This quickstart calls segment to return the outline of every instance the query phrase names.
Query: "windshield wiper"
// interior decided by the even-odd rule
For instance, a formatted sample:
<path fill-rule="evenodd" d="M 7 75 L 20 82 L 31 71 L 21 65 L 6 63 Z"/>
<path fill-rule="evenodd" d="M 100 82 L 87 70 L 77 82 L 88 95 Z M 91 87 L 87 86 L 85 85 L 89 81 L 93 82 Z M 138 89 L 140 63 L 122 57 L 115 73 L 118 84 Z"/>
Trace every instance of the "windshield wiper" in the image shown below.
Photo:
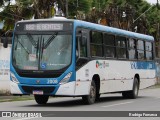
<path fill-rule="evenodd" d="M 29 33 L 27 33 L 27 35 L 30 41 L 35 48 L 37 47 L 36 42 L 33 38 L 31 34 Z"/>
<path fill-rule="evenodd" d="M 20 44 L 25 51 L 25 52 L 29 54 L 29 52 L 18 39 L 18 37 L 16 35 L 17 39 L 17 43 L 15 47 L 15 51 L 17 48 L 18 42 Z"/>
<path fill-rule="evenodd" d="M 56 33 L 52 35 L 43 45 L 44 45 L 43 48 L 46 49 L 55 38 L 58 34 L 58 32 L 54 32 Z"/>
<path fill-rule="evenodd" d="M 43 37 L 42 46 L 41 58 L 42 60 L 44 48 L 44 39 Z"/>
<path fill-rule="evenodd" d="M 36 58 L 38 58 L 39 45 L 39 37 L 37 42 L 36 49 L 37 47 L 36 54 Z"/>

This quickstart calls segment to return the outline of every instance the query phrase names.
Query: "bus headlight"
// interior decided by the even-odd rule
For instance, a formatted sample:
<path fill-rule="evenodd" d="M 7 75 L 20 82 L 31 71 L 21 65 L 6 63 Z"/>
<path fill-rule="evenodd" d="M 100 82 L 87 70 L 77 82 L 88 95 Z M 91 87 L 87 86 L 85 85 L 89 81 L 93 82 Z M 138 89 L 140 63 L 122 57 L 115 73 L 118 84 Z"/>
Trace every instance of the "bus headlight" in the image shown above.
<path fill-rule="evenodd" d="M 16 83 L 20 83 L 19 82 L 13 73 L 11 73 L 11 80 Z"/>
<path fill-rule="evenodd" d="M 68 82 L 72 74 L 72 72 L 68 73 L 60 82 L 60 84 L 64 84 Z"/>

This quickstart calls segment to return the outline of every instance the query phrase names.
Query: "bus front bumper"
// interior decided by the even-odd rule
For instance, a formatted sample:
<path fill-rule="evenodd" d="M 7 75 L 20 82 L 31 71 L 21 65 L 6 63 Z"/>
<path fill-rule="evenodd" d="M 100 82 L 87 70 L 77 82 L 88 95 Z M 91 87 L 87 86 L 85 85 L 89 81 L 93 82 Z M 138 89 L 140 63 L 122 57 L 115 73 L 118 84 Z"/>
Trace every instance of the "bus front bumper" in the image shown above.
<path fill-rule="evenodd" d="M 60 96 L 58 95 L 67 96 L 74 96 L 75 94 L 75 81 L 60 85 L 32 85 L 22 84 L 18 84 L 14 82 L 10 81 L 11 94 L 18 95 L 25 95 L 34 94 L 49 95 L 53 96 L 51 95 L 55 95 Z"/>

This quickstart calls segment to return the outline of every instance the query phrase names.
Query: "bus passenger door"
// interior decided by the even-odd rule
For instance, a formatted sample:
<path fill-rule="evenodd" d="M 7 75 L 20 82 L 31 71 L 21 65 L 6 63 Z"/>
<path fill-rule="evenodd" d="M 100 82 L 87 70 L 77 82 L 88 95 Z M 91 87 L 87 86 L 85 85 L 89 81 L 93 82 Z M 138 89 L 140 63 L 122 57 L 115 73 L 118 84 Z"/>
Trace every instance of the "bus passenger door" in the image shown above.
<path fill-rule="evenodd" d="M 88 49 L 87 45 L 89 33 L 88 30 L 82 29 L 77 29 L 76 46 L 76 84 L 75 95 L 85 95 L 89 94 L 88 91 L 89 93 L 90 85 L 90 81 L 88 81 L 89 77 L 90 76 L 86 73 L 89 73 L 88 69 L 86 65 L 89 60 L 88 56 L 88 52 L 87 48 Z"/>
<path fill-rule="evenodd" d="M 86 30 L 79 30 L 79 31 L 76 37 L 76 69 L 77 69 L 81 68 L 84 64 L 88 62 L 88 52 L 87 47 L 88 37 L 87 33 L 89 32 Z"/>

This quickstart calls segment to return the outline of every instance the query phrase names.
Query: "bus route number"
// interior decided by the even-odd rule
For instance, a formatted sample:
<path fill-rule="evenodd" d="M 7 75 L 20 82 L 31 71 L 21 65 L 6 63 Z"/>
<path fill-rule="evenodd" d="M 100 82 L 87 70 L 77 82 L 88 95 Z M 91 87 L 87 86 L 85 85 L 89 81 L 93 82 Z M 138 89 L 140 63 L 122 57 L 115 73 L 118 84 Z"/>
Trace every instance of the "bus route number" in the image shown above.
<path fill-rule="evenodd" d="M 47 82 L 47 84 L 57 84 L 58 82 L 58 80 L 54 79 L 48 79 Z"/>

